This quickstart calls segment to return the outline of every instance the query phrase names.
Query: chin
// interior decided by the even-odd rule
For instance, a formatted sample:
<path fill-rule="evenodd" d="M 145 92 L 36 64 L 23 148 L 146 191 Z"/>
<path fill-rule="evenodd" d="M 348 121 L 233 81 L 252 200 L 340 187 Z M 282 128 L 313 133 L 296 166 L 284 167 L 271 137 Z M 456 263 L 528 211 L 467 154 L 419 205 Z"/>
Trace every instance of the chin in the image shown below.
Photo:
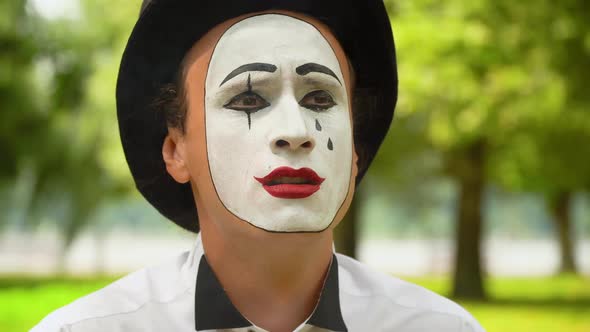
<path fill-rule="evenodd" d="M 297 211 L 282 211 L 279 213 L 273 213 L 272 218 L 247 222 L 258 228 L 268 232 L 279 233 L 315 233 L 327 230 L 331 223 L 333 217 L 329 218 L 325 216 L 319 216 L 316 214 L 303 213 L 299 208 Z"/>

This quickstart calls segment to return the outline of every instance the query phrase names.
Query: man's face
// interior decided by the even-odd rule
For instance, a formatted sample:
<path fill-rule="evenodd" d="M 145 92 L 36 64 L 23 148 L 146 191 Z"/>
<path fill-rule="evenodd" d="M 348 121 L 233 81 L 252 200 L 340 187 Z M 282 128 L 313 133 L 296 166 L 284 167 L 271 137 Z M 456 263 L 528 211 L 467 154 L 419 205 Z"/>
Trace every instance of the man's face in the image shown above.
<path fill-rule="evenodd" d="M 315 26 L 298 18 L 280 14 L 262 14 L 239 21 L 225 31 L 215 46 L 208 66 L 204 88 L 205 100 L 204 111 L 206 151 L 210 174 L 216 195 L 226 209 L 236 217 L 266 231 L 277 232 L 318 232 L 328 228 L 344 203 L 353 184 L 353 143 L 348 91 L 340 62 L 330 44 Z"/>

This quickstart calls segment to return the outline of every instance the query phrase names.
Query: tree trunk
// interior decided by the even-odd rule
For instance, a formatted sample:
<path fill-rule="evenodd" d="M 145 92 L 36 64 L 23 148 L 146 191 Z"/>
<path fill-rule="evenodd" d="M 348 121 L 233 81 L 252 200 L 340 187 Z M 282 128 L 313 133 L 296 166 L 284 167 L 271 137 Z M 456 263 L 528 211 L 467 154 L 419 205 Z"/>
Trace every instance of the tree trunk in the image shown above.
<path fill-rule="evenodd" d="M 339 253 L 346 255 L 350 257 L 356 258 L 357 250 L 358 227 L 359 203 L 361 199 L 358 192 L 357 192 L 346 215 L 339 225 L 335 229 L 334 236 L 336 248 Z"/>
<path fill-rule="evenodd" d="M 461 154 L 456 175 L 459 181 L 460 189 L 457 216 L 455 265 L 452 296 L 456 298 L 484 300 L 486 296 L 483 283 L 481 263 L 482 215 L 482 204 L 485 179 L 485 142 L 479 141 L 469 147 Z"/>
<path fill-rule="evenodd" d="M 576 266 L 574 256 L 574 252 L 573 235 L 571 231 L 570 204 L 571 206 L 571 192 L 566 191 L 562 191 L 550 198 L 549 206 L 558 235 L 561 259 L 559 271 L 561 273 L 576 273 Z"/>

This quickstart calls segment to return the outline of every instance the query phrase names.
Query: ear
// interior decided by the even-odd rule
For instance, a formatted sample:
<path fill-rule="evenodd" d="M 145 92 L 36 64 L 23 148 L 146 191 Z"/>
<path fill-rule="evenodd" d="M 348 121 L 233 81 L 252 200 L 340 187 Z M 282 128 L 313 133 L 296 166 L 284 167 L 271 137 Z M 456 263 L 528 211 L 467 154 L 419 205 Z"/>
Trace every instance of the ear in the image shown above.
<path fill-rule="evenodd" d="M 170 128 L 163 144 L 162 151 L 163 160 L 165 161 L 167 171 L 175 181 L 182 184 L 186 183 L 190 180 L 190 176 L 186 162 L 185 146 L 183 136 L 178 129 Z"/>

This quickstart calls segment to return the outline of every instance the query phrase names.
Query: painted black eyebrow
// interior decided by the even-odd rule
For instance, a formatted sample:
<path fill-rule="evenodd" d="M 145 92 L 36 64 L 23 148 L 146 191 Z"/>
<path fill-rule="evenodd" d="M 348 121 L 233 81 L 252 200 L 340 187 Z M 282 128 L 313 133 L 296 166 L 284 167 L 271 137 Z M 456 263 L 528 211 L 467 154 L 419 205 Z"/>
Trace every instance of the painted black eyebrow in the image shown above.
<path fill-rule="evenodd" d="M 252 71 L 261 71 L 273 73 L 278 69 L 275 65 L 264 63 L 251 63 L 240 66 L 227 75 L 227 77 L 221 82 L 220 87 L 225 83 L 236 76 L 242 73 Z"/>
<path fill-rule="evenodd" d="M 307 63 L 296 68 L 296 73 L 299 75 L 304 76 L 312 72 L 316 72 L 326 74 L 333 77 L 342 85 L 342 84 L 336 75 L 332 70 L 325 66 L 315 63 Z"/>

